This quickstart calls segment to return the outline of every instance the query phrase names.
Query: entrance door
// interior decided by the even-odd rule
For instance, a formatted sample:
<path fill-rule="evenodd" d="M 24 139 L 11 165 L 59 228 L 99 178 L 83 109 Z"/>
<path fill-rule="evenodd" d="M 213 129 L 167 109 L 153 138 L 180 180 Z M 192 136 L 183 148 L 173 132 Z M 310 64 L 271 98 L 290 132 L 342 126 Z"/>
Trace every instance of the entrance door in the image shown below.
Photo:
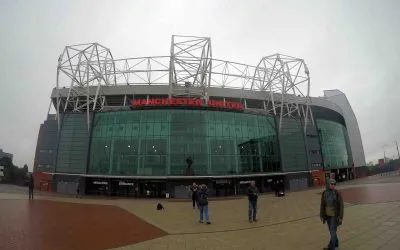
<path fill-rule="evenodd" d="M 111 189 L 110 195 L 115 196 L 120 196 L 131 197 L 135 196 L 135 187 L 136 183 L 132 180 L 124 179 L 113 179 L 115 180 L 111 180 Z"/>
<path fill-rule="evenodd" d="M 216 180 L 215 189 L 216 187 L 216 196 L 230 196 L 235 195 L 235 190 L 234 181 L 228 180 Z"/>
<path fill-rule="evenodd" d="M 109 195 L 109 180 L 105 179 L 95 179 L 87 178 L 86 181 L 86 194 L 91 195 L 102 195 L 104 196 Z"/>
<path fill-rule="evenodd" d="M 141 182 L 140 185 L 140 194 L 142 197 L 151 198 L 161 198 L 165 197 L 166 191 L 166 184 L 163 180 L 162 182 L 156 181 L 148 181 L 146 182 Z"/>
<path fill-rule="evenodd" d="M 117 180 L 111 180 L 110 195 L 113 196 L 119 196 L 118 188 L 119 188 L 118 182 L 120 181 Z"/>

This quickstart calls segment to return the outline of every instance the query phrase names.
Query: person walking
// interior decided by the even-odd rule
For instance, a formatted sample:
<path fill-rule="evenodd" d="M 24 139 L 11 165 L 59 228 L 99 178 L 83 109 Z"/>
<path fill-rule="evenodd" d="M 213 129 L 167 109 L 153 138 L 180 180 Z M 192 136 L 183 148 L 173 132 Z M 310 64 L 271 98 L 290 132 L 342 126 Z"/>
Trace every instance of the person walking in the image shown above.
<path fill-rule="evenodd" d="M 284 181 L 282 178 L 279 183 L 278 197 L 281 197 L 285 196 L 285 186 Z"/>
<path fill-rule="evenodd" d="M 198 193 L 198 187 L 196 183 L 194 182 L 190 189 L 191 189 L 192 195 L 192 201 L 193 209 L 195 209 L 197 201 L 198 197 L 197 199 Z"/>
<path fill-rule="evenodd" d="M 330 234 L 330 240 L 328 246 L 323 249 L 328 250 L 333 250 L 339 247 L 339 240 L 337 234 L 337 227 L 341 225 L 343 220 L 344 210 L 344 205 L 342 197 L 340 192 L 335 189 L 336 183 L 335 179 L 329 179 L 329 188 L 324 191 L 321 196 L 320 214 L 320 218 L 323 223 L 327 222 L 328 227 Z"/>
<path fill-rule="evenodd" d="M 80 195 L 80 185 L 78 180 L 76 191 L 76 198 L 81 198 Z"/>
<path fill-rule="evenodd" d="M 30 174 L 28 185 L 29 191 L 29 199 L 32 199 L 33 201 L 33 197 L 34 183 L 34 179 L 32 174 Z"/>
<path fill-rule="evenodd" d="M 279 180 L 275 180 L 274 182 L 273 180 L 273 189 L 275 193 L 275 196 L 278 197 L 279 191 Z"/>
<path fill-rule="evenodd" d="M 250 223 L 255 222 L 257 222 L 256 216 L 257 214 L 257 207 L 258 195 L 258 190 L 255 184 L 255 181 L 251 181 L 247 192 L 249 204 L 248 215 L 249 221 Z"/>
<path fill-rule="evenodd" d="M 198 192 L 198 199 L 197 204 L 199 209 L 200 215 L 199 223 L 203 223 L 203 214 L 205 218 L 207 224 L 211 224 L 209 217 L 208 204 L 208 189 L 206 185 L 204 184 L 202 184 L 200 189 Z"/>

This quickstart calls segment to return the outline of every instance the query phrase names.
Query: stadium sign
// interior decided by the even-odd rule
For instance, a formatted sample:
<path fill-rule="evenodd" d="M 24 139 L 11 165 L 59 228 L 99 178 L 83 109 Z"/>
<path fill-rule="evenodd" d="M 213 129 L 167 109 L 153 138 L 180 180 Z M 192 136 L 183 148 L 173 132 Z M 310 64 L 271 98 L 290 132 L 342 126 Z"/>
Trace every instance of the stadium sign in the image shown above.
<path fill-rule="evenodd" d="M 134 186 L 134 183 L 131 182 L 119 181 L 119 186 Z"/>
<path fill-rule="evenodd" d="M 108 185 L 108 182 L 104 181 L 93 181 L 93 184 L 96 185 Z"/>
<path fill-rule="evenodd" d="M 197 106 L 201 107 L 202 106 L 206 106 L 218 108 L 243 109 L 244 109 L 244 105 L 242 103 L 238 102 L 219 100 L 208 100 L 207 102 L 200 98 L 193 98 L 177 97 L 172 98 L 159 98 L 139 99 L 135 99 L 131 101 L 131 105 L 136 107 L 145 106 Z"/>

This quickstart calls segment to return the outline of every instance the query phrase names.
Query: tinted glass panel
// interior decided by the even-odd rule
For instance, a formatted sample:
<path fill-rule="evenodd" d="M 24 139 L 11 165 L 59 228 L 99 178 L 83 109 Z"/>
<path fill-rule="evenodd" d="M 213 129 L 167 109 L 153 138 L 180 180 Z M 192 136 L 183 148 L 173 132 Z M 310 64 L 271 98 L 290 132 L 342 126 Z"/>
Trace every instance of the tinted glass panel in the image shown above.
<path fill-rule="evenodd" d="M 281 156 L 283 160 L 283 167 L 284 171 L 303 171 L 308 170 L 307 162 L 307 158 L 304 137 L 304 133 L 302 125 L 300 120 L 293 119 L 289 118 L 284 118 L 281 125 L 282 127 L 280 134 L 280 140 Z M 280 120 L 277 118 L 278 122 Z"/>
<path fill-rule="evenodd" d="M 320 138 L 322 149 L 322 153 L 324 165 L 325 169 L 347 167 L 351 166 L 351 153 L 348 152 L 347 130 L 342 124 L 327 120 L 317 119 L 316 122 L 317 122 L 318 132 Z"/>
<path fill-rule="evenodd" d="M 87 128 L 86 119 L 87 119 L 85 114 L 64 114 L 62 121 L 62 125 L 60 135 L 58 151 L 57 156 L 57 161 L 56 172 L 69 173 L 86 173 L 87 163 L 87 158 L 89 141 L 89 137 Z"/>
<path fill-rule="evenodd" d="M 193 161 L 192 167 L 194 175 L 208 175 L 271 172 L 280 171 L 279 153 L 274 118 L 265 116 L 228 112 L 193 110 L 153 110 L 123 111 L 103 113 L 97 113 L 94 118 L 90 156 L 89 173 L 124 175 L 187 175 L 187 169 L 186 159 L 190 156 Z"/>

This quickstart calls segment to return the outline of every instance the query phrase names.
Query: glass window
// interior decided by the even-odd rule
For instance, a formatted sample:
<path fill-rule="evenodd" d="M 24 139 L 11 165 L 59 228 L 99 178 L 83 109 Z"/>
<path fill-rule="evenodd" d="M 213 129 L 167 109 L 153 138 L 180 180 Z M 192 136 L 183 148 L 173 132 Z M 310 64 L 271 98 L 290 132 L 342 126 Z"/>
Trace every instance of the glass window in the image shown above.
<path fill-rule="evenodd" d="M 89 146 L 89 137 L 87 129 L 86 120 L 87 119 L 85 114 L 65 114 L 63 118 L 63 125 L 61 128 L 58 152 L 57 155 L 57 165 L 55 169 L 56 172 L 67 173 L 86 173 L 87 163 L 88 159 L 87 155 Z"/>
<path fill-rule="evenodd" d="M 303 129 L 300 120 L 296 119 L 288 118 L 284 118 L 282 121 L 282 127 L 280 135 L 280 144 L 281 156 L 283 160 L 282 166 L 285 171 L 301 171 L 308 170 L 307 156 L 305 147 L 305 143 L 303 133 Z"/>
<path fill-rule="evenodd" d="M 189 155 L 193 160 L 192 170 L 196 175 L 209 174 L 229 174 L 279 171 L 279 153 L 274 118 L 270 117 L 230 112 L 194 110 L 170 110 L 161 110 L 121 111 L 105 113 L 97 113 L 94 119 L 90 154 L 89 173 L 109 173 L 121 175 L 185 175 L 187 166 L 186 160 Z"/>
<path fill-rule="evenodd" d="M 117 137 L 124 136 L 125 132 L 125 124 L 117 124 L 113 126 L 112 125 L 113 137 Z"/>
<path fill-rule="evenodd" d="M 324 165 L 325 169 L 345 167 L 350 167 L 352 162 L 352 155 L 348 152 L 349 148 L 346 128 L 341 124 L 332 121 L 320 119 L 316 119 L 317 125 L 322 148 L 322 153 Z"/>

